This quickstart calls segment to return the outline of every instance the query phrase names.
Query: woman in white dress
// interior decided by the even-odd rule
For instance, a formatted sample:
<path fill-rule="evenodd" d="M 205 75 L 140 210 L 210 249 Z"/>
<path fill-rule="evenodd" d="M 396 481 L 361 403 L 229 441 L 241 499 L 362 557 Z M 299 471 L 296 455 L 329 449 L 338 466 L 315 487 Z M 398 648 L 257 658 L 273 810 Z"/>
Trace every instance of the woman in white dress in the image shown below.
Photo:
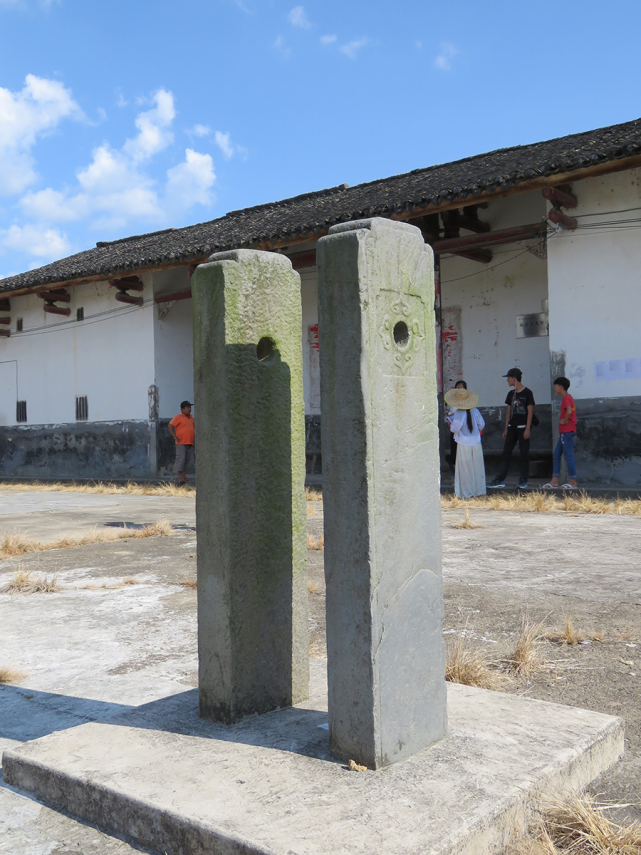
<path fill-rule="evenodd" d="M 450 428 L 457 444 L 455 475 L 455 495 L 461 499 L 486 494 L 486 481 L 481 440 L 481 432 L 485 426 L 485 422 L 477 407 L 478 395 L 466 389 L 456 388 L 448 391 L 445 396 L 445 402 L 456 410 L 451 417 Z"/>

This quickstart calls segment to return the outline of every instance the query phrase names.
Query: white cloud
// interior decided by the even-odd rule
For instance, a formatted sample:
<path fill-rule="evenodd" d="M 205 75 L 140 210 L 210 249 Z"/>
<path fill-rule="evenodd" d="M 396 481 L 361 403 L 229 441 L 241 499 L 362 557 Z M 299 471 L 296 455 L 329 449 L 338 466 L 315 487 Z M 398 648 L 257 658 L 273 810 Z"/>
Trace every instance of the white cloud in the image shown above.
<path fill-rule="evenodd" d="M 60 82 L 37 77 L 33 75 L 27 75 L 23 89 L 15 93 L 0 87 L 0 196 L 20 193 L 36 180 L 37 176 L 31 150 L 39 137 L 52 133 L 62 120 L 68 118 L 79 120 L 84 118 L 82 111 L 68 90 Z"/>
<path fill-rule="evenodd" d="M 53 228 L 42 228 L 28 224 L 24 226 L 12 225 L 6 230 L 0 230 L 0 247 L 28 254 L 47 261 L 57 259 L 69 254 L 70 250 L 69 242 L 63 233 Z"/>
<path fill-rule="evenodd" d="M 150 110 L 139 114 L 134 122 L 139 132 L 135 138 L 126 141 L 123 150 L 136 162 L 145 160 L 167 147 L 174 140 L 170 127 L 176 115 L 174 105 L 173 94 L 162 89 L 153 96 L 155 106 Z"/>
<path fill-rule="evenodd" d="M 27 7 L 32 4 L 27 1 L 29 0 L 0 0 L 0 9 L 3 7 Z M 63 0 L 37 0 L 37 5 L 45 9 L 47 9 L 55 5 L 59 5 Z"/>
<path fill-rule="evenodd" d="M 307 17 L 304 7 L 301 5 L 293 8 L 289 13 L 288 18 L 292 26 L 305 29 L 311 28 L 311 23 Z"/>
<path fill-rule="evenodd" d="M 116 106 L 120 108 L 124 108 L 124 107 L 128 106 L 129 103 L 125 98 L 122 93 L 123 92 L 118 91 L 117 99 L 116 102 Z"/>
<path fill-rule="evenodd" d="M 25 194 L 19 203 L 20 207 L 25 215 L 30 219 L 40 222 L 69 222 L 77 220 L 88 214 L 87 198 L 79 195 L 70 198 L 62 192 L 49 188 L 37 192 Z"/>
<path fill-rule="evenodd" d="M 125 142 L 121 149 L 114 148 L 106 141 L 94 150 L 91 162 L 76 171 L 77 183 L 75 187 L 58 190 L 51 187 L 24 195 L 19 204 L 25 216 L 30 220 L 46 225 L 85 220 L 90 227 L 113 230 L 122 229 L 134 222 L 146 221 L 157 227 L 171 222 L 173 218 L 184 213 L 195 205 L 209 205 L 212 201 L 212 188 L 216 179 L 212 157 L 189 148 L 185 152 L 185 159 L 167 171 L 164 183 L 153 180 L 146 165 L 173 141 L 172 124 L 176 115 L 173 94 L 161 89 L 153 97 L 154 107 L 139 114 L 134 121 L 139 133 Z M 225 144 L 235 149 L 228 134 L 222 134 Z"/>
<path fill-rule="evenodd" d="M 195 135 L 193 136 L 202 137 L 209 136 L 211 133 L 211 127 L 201 124 L 196 124 L 187 132 L 189 133 Z"/>
<path fill-rule="evenodd" d="M 291 49 L 287 45 L 283 36 L 279 35 L 274 41 L 273 45 L 274 49 L 281 53 L 283 56 L 287 57 L 291 54 Z"/>
<path fill-rule="evenodd" d="M 340 47 L 340 51 L 346 55 L 351 59 L 355 59 L 358 53 L 361 49 L 369 44 L 369 37 L 364 37 L 352 41 Z"/>
<path fill-rule="evenodd" d="M 329 34 L 322 36 L 319 40 L 321 45 L 326 46 L 333 44 L 337 41 L 337 36 L 333 34 Z"/>
<path fill-rule="evenodd" d="M 450 71 L 452 68 L 452 64 L 455 57 L 459 54 L 459 50 L 452 43 L 445 42 L 440 45 L 440 53 L 435 58 L 433 62 L 434 67 L 443 71 Z"/>
<path fill-rule="evenodd" d="M 185 161 L 168 170 L 167 175 L 166 193 L 167 201 L 172 210 L 187 210 L 195 204 L 207 205 L 212 202 L 212 195 L 211 190 L 216 178 L 213 165 L 213 160 L 209 154 L 202 154 L 188 148 L 185 153 Z"/>
<path fill-rule="evenodd" d="M 231 138 L 229 133 L 224 133 L 220 131 L 215 131 L 215 142 L 223 154 L 225 159 L 229 159 L 233 156 L 235 149 L 234 145 L 232 143 Z"/>

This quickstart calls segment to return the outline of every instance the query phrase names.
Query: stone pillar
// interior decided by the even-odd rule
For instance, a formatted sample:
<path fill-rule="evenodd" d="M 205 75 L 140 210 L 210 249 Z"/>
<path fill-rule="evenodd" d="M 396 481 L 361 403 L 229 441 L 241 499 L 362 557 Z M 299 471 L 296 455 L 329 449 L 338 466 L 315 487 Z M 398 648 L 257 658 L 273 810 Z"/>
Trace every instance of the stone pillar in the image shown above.
<path fill-rule="evenodd" d="M 442 636 L 443 599 L 442 595 L 437 391 L 436 386 L 433 256 L 417 227 L 379 218 L 334 225 L 317 246 L 321 374 L 323 482 L 325 541 L 330 747 L 334 754 L 376 769 L 416 753 L 446 733 L 445 657 Z"/>
<path fill-rule="evenodd" d="M 192 277 L 198 487 L 196 505 L 198 536 L 199 703 L 201 716 L 226 723 L 307 699 L 309 671 L 307 602 L 304 419 L 302 372 L 300 280 L 286 257 L 274 253 L 240 250 L 213 255 Z"/>

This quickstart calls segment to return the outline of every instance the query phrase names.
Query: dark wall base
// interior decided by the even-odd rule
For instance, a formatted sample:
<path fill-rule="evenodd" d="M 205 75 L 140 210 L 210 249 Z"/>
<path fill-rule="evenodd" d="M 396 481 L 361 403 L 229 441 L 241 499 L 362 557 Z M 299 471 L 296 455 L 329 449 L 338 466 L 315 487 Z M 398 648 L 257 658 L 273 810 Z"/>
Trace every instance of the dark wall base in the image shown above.
<path fill-rule="evenodd" d="M 167 428 L 169 419 L 160 419 L 157 424 L 156 437 L 157 472 L 150 472 L 148 448 L 150 439 L 149 423 L 145 421 L 114 422 L 8 427 L 0 427 L 0 475 L 6 478 L 49 479 L 53 478 L 92 479 L 161 477 L 172 473 L 175 455 L 174 442 Z M 641 488 L 641 397 L 586 399 L 577 401 L 578 431 L 575 451 L 579 484 L 609 487 Z M 547 479 L 551 474 L 552 430 L 552 411 L 550 405 L 537 405 L 536 410 L 540 423 L 532 432 L 531 455 L 545 471 L 530 473 Z M 505 414 L 505 407 L 481 408 L 486 424 L 483 439 L 488 474 L 496 468 L 503 443 L 502 436 Z M 306 442 L 308 475 L 313 462 L 315 475 L 322 472 L 322 462 L 320 444 L 321 416 L 306 416 Z M 517 448 L 514 454 L 515 466 L 518 456 Z M 450 438 L 442 433 L 442 442 Z M 449 444 L 441 456 L 449 452 Z"/>
<path fill-rule="evenodd" d="M 504 430 L 506 411 L 506 407 L 478 407 L 486 423 L 483 433 L 483 447 L 486 455 L 489 451 L 491 457 L 495 453 L 500 454 L 504 442 L 502 436 Z M 540 423 L 531 430 L 531 454 L 550 456 L 552 449 L 552 436 L 551 425 L 552 413 L 550 404 L 536 405 L 535 411 Z"/>
<path fill-rule="evenodd" d="M 43 478 L 93 478 L 98 479 L 147 477 L 149 473 L 148 456 L 149 431 L 148 422 L 128 421 L 130 422 L 79 423 L 52 425 L 0 427 L 0 474 L 5 477 L 38 479 Z"/>
<path fill-rule="evenodd" d="M 173 474 L 173 469 L 175 461 L 175 442 L 168 429 L 170 419 L 159 419 L 157 429 L 157 465 L 158 469 L 157 473 L 160 477 Z"/>
<path fill-rule="evenodd" d="M 641 397 L 631 396 L 623 398 L 605 398 L 577 400 L 577 437 L 575 454 L 579 484 L 590 484 L 608 486 L 637 487 L 641 485 Z"/>

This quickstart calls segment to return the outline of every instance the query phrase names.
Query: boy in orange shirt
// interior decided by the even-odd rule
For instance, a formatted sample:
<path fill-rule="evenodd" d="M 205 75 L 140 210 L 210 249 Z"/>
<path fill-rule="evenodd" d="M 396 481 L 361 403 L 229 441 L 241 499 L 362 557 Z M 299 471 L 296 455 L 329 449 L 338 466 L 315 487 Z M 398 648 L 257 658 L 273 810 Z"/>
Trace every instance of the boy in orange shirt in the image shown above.
<path fill-rule="evenodd" d="M 176 443 L 176 457 L 174 470 L 178 475 L 178 484 L 187 484 L 186 469 L 195 470 L 195 455 L 194 451 L 195 435 L 194 419 L 191 415 L 192 404 L 188 401 L 183 401 L 180 406 L 182 411 L 172 419 L 168 426 L 169 431 Z"/>
<path fill-rule="evenodd" d="M 561 464 L 561 455 L 565 456 L 568 473 L 568 483 L 562 485 L 562 489 L 577 489 L 577 483 L 576 478 L 577 474 L 574 456 L 574 442 L 576 435 L 577 420 L 575 403 L 573 397 L 567 393 L 571 382 L 565 377 L 559 377 L 554 380 L 554 390 L 557 395 L 562 395 L 559 425 L 559 438 L 554 452 L 553 463 L 553 476 L 551 482 L 543 487 L 558 489 Z"/>

